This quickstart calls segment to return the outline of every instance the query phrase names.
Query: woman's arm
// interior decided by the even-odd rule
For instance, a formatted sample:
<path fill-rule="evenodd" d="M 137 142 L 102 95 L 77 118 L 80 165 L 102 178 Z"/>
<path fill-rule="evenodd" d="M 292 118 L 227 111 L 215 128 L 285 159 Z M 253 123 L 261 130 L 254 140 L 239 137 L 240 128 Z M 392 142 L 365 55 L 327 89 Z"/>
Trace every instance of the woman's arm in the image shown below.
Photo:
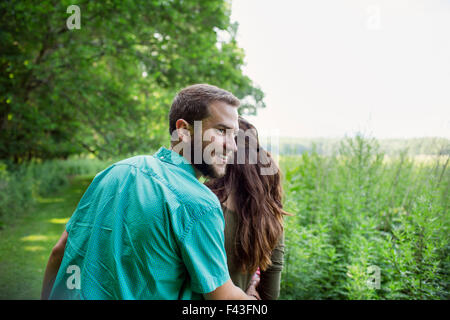
<path fill-rule="evenodd" d="M 265 271 L 261 271 L 260 282 L 257 288 L 259 294 L 262 300 L 274 300 L 278 299 L 280 290 L 281 274 L 283 268 L 284 252 L 284 233 L 283 233 L 277 245 L 273 251 L 271 257 L 272 261 L 272 265 L 268 267 Z"/>
<path fill-rule="evenodd" d="M 41 297 L 42 300 L 47 300 L 49 297 L 60 266 L 63 258 L 66 244 L 68 236 L 68 234 L 65 229 L 62 235 L 56 244 L 53 248 L 49 258 L 47 266 L 45 271 L 42 290 Z"/>

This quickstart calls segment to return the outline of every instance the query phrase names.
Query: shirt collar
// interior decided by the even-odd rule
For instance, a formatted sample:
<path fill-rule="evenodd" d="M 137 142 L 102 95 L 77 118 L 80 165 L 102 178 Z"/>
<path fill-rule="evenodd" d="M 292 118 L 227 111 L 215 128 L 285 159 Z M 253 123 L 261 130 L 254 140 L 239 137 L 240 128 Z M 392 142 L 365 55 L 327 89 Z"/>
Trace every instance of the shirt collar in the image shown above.
<path fill-rule="evenodd" d="M 191 163 L 189 163 L 187 159 L 172 150 L 170 150 L 164 147 L 161 147 L 153 156 L 157 158 L 164 162 L 172 164 L 188 172 L 194 176 L 195 178 L 196 176 L 194 168 Z"/>

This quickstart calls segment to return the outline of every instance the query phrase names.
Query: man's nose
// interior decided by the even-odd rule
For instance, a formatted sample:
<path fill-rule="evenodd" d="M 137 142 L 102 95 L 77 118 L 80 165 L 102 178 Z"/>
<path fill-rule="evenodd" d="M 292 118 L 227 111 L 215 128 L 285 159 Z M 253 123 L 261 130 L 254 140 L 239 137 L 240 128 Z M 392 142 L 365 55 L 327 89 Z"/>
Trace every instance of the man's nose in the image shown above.
<path fill-rule="evenodd" d="M 227 137 L 226 151 L 229 152 L 237 152 L 237 145 L 234 136 L 230 136 L 232 137 Z"/>

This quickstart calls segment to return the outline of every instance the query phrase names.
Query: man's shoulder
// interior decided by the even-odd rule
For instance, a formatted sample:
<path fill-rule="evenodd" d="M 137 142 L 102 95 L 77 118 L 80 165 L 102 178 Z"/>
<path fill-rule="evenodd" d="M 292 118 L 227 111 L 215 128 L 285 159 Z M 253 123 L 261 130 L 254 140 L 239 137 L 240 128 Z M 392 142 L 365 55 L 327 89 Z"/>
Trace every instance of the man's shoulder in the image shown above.
<path fill-rule="evenodd" d="M 171 182 L 168 181 L 166 172 L 168 172 L 167 164 L 161 161 L 157 158 L 152 155 L 138 155 L 117 162 L 112 165 L 116 172 L 128 172 L 131 170 L 136 170 L 152 180 L 155 178 L 161 182 L 166 183 Z"/>
<path fill-rule="evenodd" d="M 151 178 L 156 179 L 167 187 L 181 203 L 184 206 L 196 210 L 206 208 L 206 209 L 215 208 L 221 209 L 220 203 L 214 193 L 194 176 L 185 170 L 177 166 L 159 159 L 151 155 L 139 155 L 119 161 L 113 165 L 119 167 L 126 166 L 131 166 L 136 168 Z"/>
<path fill-rule="evenodd" d="M 126 165 L 133 166 L 139 168 L 151 167 L 157 164 L 157 160 L 154 156 L 150 155 L 138 155 L 132 157 L 121 160 L 115 163 L 114 162 L 114 166 Z"/>
<path fill-rule="evenodd" d="M 130 177 L 135 176 L 135 172 L 138 171 L 144 173 L 149 173 L 149 169 L 154 168 L 156 163 L 156 159 L 151 156 L 144 156 L 136 156 L 121 160 L 116 162 L 97 174 L 94 179 L 97 184 L 105 186 L 116 185 L 112 182 L 120 183 L 121 182 L 127 181 L 127 183 L 131 182 Z"/>

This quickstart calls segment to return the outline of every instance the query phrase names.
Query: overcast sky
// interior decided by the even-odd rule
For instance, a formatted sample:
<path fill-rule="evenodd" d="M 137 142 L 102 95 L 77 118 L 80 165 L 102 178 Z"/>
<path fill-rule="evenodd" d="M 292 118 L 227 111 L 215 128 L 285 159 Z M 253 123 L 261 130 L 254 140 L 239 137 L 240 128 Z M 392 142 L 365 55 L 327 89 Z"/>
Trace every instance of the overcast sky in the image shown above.
<path fill-rule="evenodd" d="M 238 42 L 246 54 L 244 71 L 266 94 L 267 109 L 259 111 L 257 118 L 249 118 L 260 131 L 269 132 L 278 130 L 281 136 L 316 137 L 340 137 L 353 134 L 358 130 L 377 138 L 400 138 L 430 136 L 450 137 L 450 0 L 290 0 L 232 0 L 232 13 L 231 20 L 239 23 Z"/>

